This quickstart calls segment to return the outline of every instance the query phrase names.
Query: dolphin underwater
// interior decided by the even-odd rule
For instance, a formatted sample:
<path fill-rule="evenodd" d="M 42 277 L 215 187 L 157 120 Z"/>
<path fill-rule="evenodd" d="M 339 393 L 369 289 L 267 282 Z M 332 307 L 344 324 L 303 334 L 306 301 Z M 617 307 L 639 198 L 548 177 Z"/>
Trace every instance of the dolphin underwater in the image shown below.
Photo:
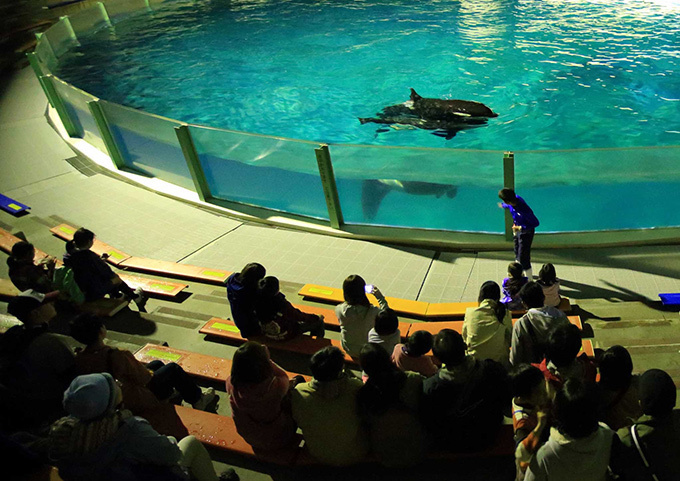
<path fill-rule="evenodd" d="M 415 195 L 435 196 L 436 198 L 440 198 L 444 196 L 451 199 L 456 197 L 458 189 L 455 185 L 449 184 L 431 183 L 419 181 L 402 181 L 394 179 L 367 179 L 362 182 L 362 207 L 364 218 L 369 221 L 374 219 L 384 198 L 389 192 L 394 191 Z"/>
<path fill-rule="evenodd" d="M 487 124 L 488 118 L 498 116 L 492 110 L 483 104 L 477 102 L 461 100 L 445 100 L 424 98 L 419 95 L 411 88 L 411 99 L 405 103 L 386 107 L 374 117 L 364 118 L 359 118 L 360 124 L 371 123 L 394 125 L 407 125 L 427 130 L 433 130 L 435 135 L 441 136 L 447 139 L 453 138 L 459 131 Z"/>

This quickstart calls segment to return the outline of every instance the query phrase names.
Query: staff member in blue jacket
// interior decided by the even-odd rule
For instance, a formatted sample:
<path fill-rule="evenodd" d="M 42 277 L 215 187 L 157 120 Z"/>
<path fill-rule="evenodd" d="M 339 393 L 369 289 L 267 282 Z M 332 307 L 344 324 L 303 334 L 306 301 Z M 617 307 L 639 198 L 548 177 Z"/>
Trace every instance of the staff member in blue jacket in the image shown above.
<path fill-rule="evenodd" d="M 503 202 L 498 204 L 499 207 L 509 209 L 513 219 L 514 247 L 515 258 L 522 266 L 526 277 L 532 280 L 531 251 L 531 246 L 534 238 L 535 228 L 539 226 L 539 221 L 527 203 L 511 189 L 505 188 L 499 191 L 499 197 Z"/>

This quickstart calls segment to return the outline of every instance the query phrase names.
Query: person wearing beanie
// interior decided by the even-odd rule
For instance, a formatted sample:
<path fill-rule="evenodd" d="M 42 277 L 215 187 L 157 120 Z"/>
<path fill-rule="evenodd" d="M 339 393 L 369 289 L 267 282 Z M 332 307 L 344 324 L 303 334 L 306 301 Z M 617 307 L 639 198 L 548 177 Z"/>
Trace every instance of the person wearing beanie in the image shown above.
<path fill-rule="evenodd" d="M 660 481 L 680 479 L 680 458 L 676 455 L 680 449 L 680 410 L 675 409 L 677 393 L 677 389 L 672 378 L 664 370 L 652 369 L 642 374 L 639 381 L 639 401 L 643 414 L 632 426 L 620 429 L 617 434 L 621 442 L 619 448 L 615 450 L 612 461 L 612 468 L 620 477 L 621 481 L 653 479 L 652 474 Z"/>
<path fill-rule="evenodd" d="M 64 481 L 109 480 L 147 481 L 152 480 L 185 481 L 192 479 L 199 481 L 239 480 L 232 468 L 217 478 L 208 453 L 195 437 L 188 436 L 177 442 L 175 438 L 158 434 L 145 419 L 133 416 L 129 411 L 121 409 L 122 393 L 117 381 L 107 372 L 77 376 L 63 394 L 63 407 L 69 415 L 52 424 L 49 435 L 49 456 L 59 469 L 59 474 Z"/>
<path fill-rule="evenodd" d="M 7 307 L 8 313 L 16 317 L 23 324 L 12 327 L 0 336 L 0 382 L 3 386 L 2 405 L 3 415 L 0 425 L 8 429 L 15 425 L 25 428 L 51 422 L 63 415 L 61 400 L 63 393 L 75 376 L 73 353 L 60 337 L 48 331 L 48 324 L 55 315 L 53 304 L 43 302 L 46 295 L 33 291 L 25 291 L 9 302 Z"/>

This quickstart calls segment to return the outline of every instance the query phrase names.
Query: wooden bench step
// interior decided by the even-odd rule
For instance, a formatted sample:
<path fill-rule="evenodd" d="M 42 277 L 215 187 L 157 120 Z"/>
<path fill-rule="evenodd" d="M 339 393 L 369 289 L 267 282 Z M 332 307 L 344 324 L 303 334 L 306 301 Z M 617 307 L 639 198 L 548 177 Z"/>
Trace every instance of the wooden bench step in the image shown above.
<path fill-rule="evenodd" d="M 181 406 L 176 406 L 176 412 L 190 434 L 195 436 L 199 441 L 208 446 L 232 453 L 273 463 L 284 465 L 291 465 L 295 463 L 300 448 L 290 450 L 264 454 L 260 453 L 256 454 L 252 447 L 237 433 L 233 418 Z"/>
<path fill-rule="evenodd" d="M 274 341 L 269 339 L 264 336 L 259 336 L 248 339 L 243 338 L 240 334 L 239 330 L 231 320 L 224 319 L 213 317 L 199 331 L 200 333 L 229 341 L 236 344 L 242 344 L 250 340 L 256 341 L 268 346 L 272 349 L 294 352 L 310 356 L 322 348 L 333 345 L 343 350 L 340 341 L 334 339 L 322 338 L 317 338 L 307 335 L 302 335 L 288 341 Z M 345 353 L 345 361 L 356 365 L 356 361 L 349 354 Z"/>
<path fill-rule="evenodd" d="M 435 335 L 443 329 L 451 329 L 462 334 L 462 330 L 464 321 L 429 321 L 425 322 L 416 322 L 412 323 L 410 333 L 412 334 L 419 330 L 423 330 L 431 333 Z M 579 327 L 582 331 L 583 327 L 580 316 L 574 315 L 576 316 L 568 316 L 569 322 Z M 513 318 L 512 322 L 513 326 L 517 322 L 518 318 Z"/>
<path fill-rule="evenodd" d="M 478 307 L 478 302 L 431 303 L 387 297 L 385 298 L 392 309 L 401 314 L 418 318 L 423 318 L 427 320 L 442 319 L 463 319 L 467 309 Z M 344 301 L 342 289 L 312 284 L 305 284 L 298 293 L 305 298 L 334 304 L 338 304 Z M 571 312 L 571 305 L 569 299 L 563 298 L 558 308 L 566 313 Z M 513 311 L 513 316 L 519 317 L 527 312 L 525 310 Z M 377 301 L 374 297 L 369 295 L 369 299 L 373 305 L 377 305 Z"/>
<path fill-rule="evenodd" d="M 95 239 L 91 250 L 100 256 L 104 254 L 108 256 L 105 260 L 110 264 L 118 266 L 125 260 L 130 258 L 131 256 L 103 242 L 96 238 Z M 49 230 L 54 234 L 54 235 L 64 240 L 69 241 L 73 239 L 73 236 L 77 229 L 74 227 L 67 224 L 61 224 Z"/>
<path fill-rule="evenodd" d="M 112 317 L 129 304 L 129 300 L 109 298 L 103 298 L 93 301 L 85 302 L 77 307 L 80 311 L 101 317 Z M 0 279 L 0 297 L 6 299 L 10 299 L 19 295 L 20 291 L 13 285 L 9 279 Z"/>
<path fill-rule="evenodd" d="M 96 238 L 92 250 L 99 255 L 108 254 L 107 262 L 119 267 L 136 271 L 146 272 L 217 284 L 223 284 L 232 273 L 224 270 L 207 268 L 139 257 L 129 255 Z M 56 236 L 67 241 L 71 241 L 77 228 L 66 224 L 61 224 L 49 230 Z"/>
<path fill-rule="evenodd" d="M 135 358 L 145 364 L 155 360 L 159 360 L 165 363 L 172 362 L 179 364 L 187 373 L 205 380 L 223 382 L 225 382 L 231 371 L 232 360 L 178 349 L 154 344 L 147 344 L 135 352 Z"/>
<path fill-rule="evenodd" d="M 9 279 L 0 279 L 0 298 L 6 299 L 10 299 L 19 295 L 20 292 Z"/>
<path fill-rule="evenodd" d="M 157 260 L 133 256 L 122 261 L 120 266 L 127 269 L 137 271 L 154 273 L 208 283 L 222 285 L 233 272 L 217 269 L 213 269 L 167 261 Z"/>
<path fill-rule="evenodd" d="M 340 324 L 334 309 L 331 309 L 314 306 L 293 304 L 293 306 L 302 311 L 305 312 L 324 316 L 324 323 L 326 327 L 338 332 L 340 329 Z M 399 330 L 400 330 L 402 339 L 408 337 L 409 330 L 412 324 L 413 323 L 407 322 L 399 321 Z"/>
<path fill-rule="evenodd" d="M 312 284 L 306 284 L 299 290 L 298 294 L 306 298 L 337 304 L 342 303 L 344 300 L 342 289 Z M 391 309 L 400 314 L 418 317 L 425 317 L 428 306 L 426 302 L 395 298 L 393 297 L 385 297 Z M 373 295 L 368 295 L 369 301 L 374 305 L 379 305 L 377 300 Z"/>
<path fill-rule="evenodd" d="M 153 344 L 147 344 L 135 352 L 135 358 L 145 364 L 155 360 L 159 360 L 165 363 L 174 362 L 180 365 L 188 374 L 205 380 L 224 383 L 231 372 L 232 360 L 179 349 L 170 347 Z M 291 372 L 287 372 L 288 376 L 291 378 L 299 374 Z M 312 378 L 302 375 L 307 381 Z"/>
<path fill-rule="evenodd" d="M 174 298 L 189 286 L 186 284 L 163 280 L 142 277 L 119 273 L 120 278 L 133 289 L 140 287 L 145 293 L 164 298 Z"/>

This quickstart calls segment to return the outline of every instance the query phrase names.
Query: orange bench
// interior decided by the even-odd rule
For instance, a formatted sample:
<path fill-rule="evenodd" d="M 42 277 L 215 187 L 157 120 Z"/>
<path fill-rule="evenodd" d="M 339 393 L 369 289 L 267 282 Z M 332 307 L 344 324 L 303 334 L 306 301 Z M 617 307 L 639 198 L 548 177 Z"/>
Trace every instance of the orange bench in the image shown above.
<path fill-rule="evenodd" d="M 154 273 L 193 280 L 217 284 L 223 284 L 232 273 L 228 271 L 217 269 L 212 269 L 166 261 L 137 257 L 126 254 L 99 240 L 95 239 L 92 251 L 98 254 L 108 254 L 107 262 L 126 269 L 137 271 Z M 50 229 L 53 234 L 62 239 L 69 241 L 77 229 L 67 224 L 62 224 Z"/>
<path fill-rule="evenodd" d="M 288 341 L 273 341 L 263 336 L 259 336 L 248 339 L 242 337 L 239 330 L 234 323 L 230 320 L 213 317 L 198 332 L 210 336 L 216 337 L 230 341 L 237 344 L 241 344 L 251 340 L 264 344 L 273 349 L 295 352 L 311 356 L 319 350 L 330 345 L 343 349 L 339 340 L 323 338 L 317 338 L 307 335 L 302 335 Z M 349 354 L 345 353 L 345 361 L 356 365 L 356 361 Z"/>
<path fill-rule="evenodd" d="M 189 286 L 189 285 L 175 282 L 137 276 L 119 273 L 120 278 L 133 289 L 140 288 L 146 293 L 161 297 L 165 297 L 174 298 L 181 292 Z"/>
<path fill-rule="evenodd" d="M 431 321 L 427 322 L 416 322 L 412 323 L 410 332 L 413 333 L 419 330 L 423 330 L 431 333 L 435 335 L 443 329 L 452 329 L 462 334 L 462 330 L 464 321 Z M 578 327 L 582 330 L 583 328 L 580 316 L 567 316 L 570 322 Z M 519 320 L 513 317 L 512 321 L 513 325 Z"/>
<path fill-rule="evenodd" d="M 336 331 L 340 331 L 340 324 L 334 309 L 330 309 L 313 306 L 292 304 L 294 307 L 305 312 L 324 316 L 324 322 L 325 326 Z M 401 333 L 401 337 L 404 338 L 408 337 L 409 330 L 412 324 L 408 322 L 399 321 L 399 327 L 398 327 Z"/>
<path fill-rule="evenodd" d="M 146 293 L 155 295 L 161 297 L 175 297 L 182 291 L 188 287 L 188 285 L 179 283 L 123 274 L 118 275 L 129 285 L 134 289 L 138 287 L 142 288 Z M 0 250 L 10 253 L 13 245 L 21 239 L 0 228 Z M 98 254 L 109 253 L 108 261 L 113 264 L 119 266 L 118 259 L 127 256 L 105 244 L 101 243 L 108 248 L 104 248 L 99 244 L 100 251 L 95 250 L 93 245 L 93 252 Z M 46 253 L 36 248 L 34 260 L 39 261 L 50 256 Z M 57 266 L 63 265 L 62 261 L 57 259 Z"/>
<path fill-rule="evenodd" d="M 335 288 L 310 284 L 305 284 L 298 293 L 303 297 L 336 304 L 342 303 L 344 300 L 342 288 Z M 420 301 L 409 300 L 390 297 L 385 297 L 391 309 L 401 314 L 419 317 L 425 317 L 428 307 L 428 303 Z M 373 305 L 378 305 L 377 299 L 373 296 L 369 294 L 368 298 Z"/>
<path fill-rule="evenodd" d="M 299 448 L 273 453 L 256 453 L 253 449 L 237 432 L 233 419 L 229 417 L 181 406 L 175 406 L 176 411 L 183 424 L 187 427 L 189 434 L 194 435 L 200 442 L 211 447 L 252 458 L 256 457 L 261 460 L 284 465 L 291 465 L 295 463 L 299 452 Z"/>
<path fill-rule="evenodd" d="M 391 308 L 397 312 L 404 315 L 427 319 L 447 318 L 454 319 L 463 318 L 467 309 L 477 307 L 478 302 L 436 303 L 431 303 L 388 297 L 386 299 Z M 298 293 L 305 298 L 336 304 L 342 303 L 344 300 L 342 289 L 312 284 L 305 284 Z M 562 303 L 557 307 L 564 312 L 571 312 L 570 300 L 566 298 L 562 298 Z M 513 311 L 513 316 L 520 316 L 527 312 L 521 309 L 520 311 Z M 369 300 L 375 305 L 377 305 L 377 301 L 373 296 L 369 296 Z"/>
<path fill-rule="evenodd" d="M 9 299 L 18 296 L 20 292 L 9 279 L 0 279 L 0 298 Z"/>
<path fill-rule="evenodd" d="M 129 304 L 129 301 L 122 299 L 103 298 L 94 301 L 90 301 L 77 306 L 80 311 L 101 317 L 111 317 L 117 313 Z M 19 295 L 20 291 L 13 285 L 9 279 L 0 279 L 0 298 L 10 299 Z"/>
<path fill-rule="evenodd" d="M 159 360 L 165 362 L 173 362 L 178 364 L 189 374 L 210 381 L 225 382 L 231 371 L 232 360 L 159 345 L 153 344 L 147 344 L 135 352 L 135 358 L 145 364 L 155 360 Z M 290 378 L 295 377 L 297 373 L 287 372 Z M 308 376 L 303 376 L 307 380 L 312 379 Z"/>
<path fill-rule="evenodd" d="M 93 245 L 91 249 L 94 252 L 99 255 L 107 254 L 106 262 L 118 266 L 125 260 L 131 257 L 131 256 L 95 238 Z M 66 224 L 60 224 L 60 225 L 50 229 L 53 234 L 62 239 L 68 241 L 72 240 L 74 234 L 77 229 Z"/>

